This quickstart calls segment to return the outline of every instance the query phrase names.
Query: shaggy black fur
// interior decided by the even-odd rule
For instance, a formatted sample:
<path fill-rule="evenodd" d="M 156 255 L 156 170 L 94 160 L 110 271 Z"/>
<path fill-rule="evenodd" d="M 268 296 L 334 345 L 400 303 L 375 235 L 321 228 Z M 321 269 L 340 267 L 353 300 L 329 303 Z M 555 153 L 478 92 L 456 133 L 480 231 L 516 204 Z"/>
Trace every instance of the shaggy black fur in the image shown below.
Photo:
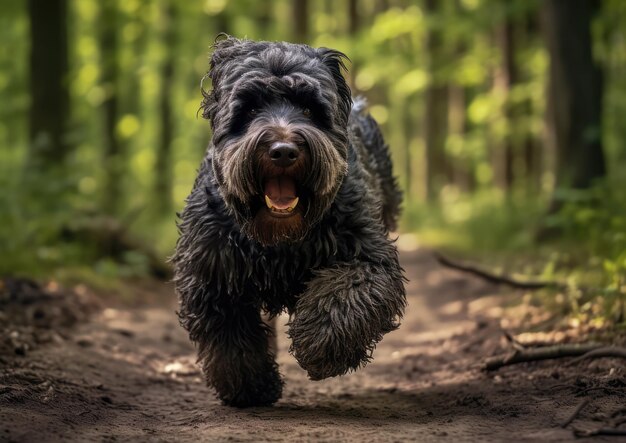
<path fill-rule="evenodd" d="M 367 363 L 377 342 L 386 333 L 396 328 L 405 306 L 404 280 L 395 245 L 386 235 L 396 224 L 401 196 L 391 172 L 389 153 L 376 122 L 365 112 L 363 102 L 352 103 L 350 91 L 342 75 L 344 55 L 335 50 L 285 43 L 256 42 L 229 37 L 216 43 L 208 75 L 212 81 L 212 91 L 204 95 L 203 110 L 213 127 L 213 138 L 179 222 L 180 236 L 173 261 L 176 273 L 175 280 L 180 303 L 179 319 L 197 345 L 206 378 L 225 404 L 236 406 L 269 405 L 281 397 L 282 382 L 267 339 L 272 333 L 261 320 L 261 311 L 276 315 L 286 309 L 290 316 L 291 352 L 313 380 L 344 374 Z M 287 181 L 300 199 L 292 214 L 278 216 L 263 203 L 269 181 L 278 176 Z M 291 166 L 277 165 L 267 151 L 278 142 L 289 144 L 297 155 Z"/>

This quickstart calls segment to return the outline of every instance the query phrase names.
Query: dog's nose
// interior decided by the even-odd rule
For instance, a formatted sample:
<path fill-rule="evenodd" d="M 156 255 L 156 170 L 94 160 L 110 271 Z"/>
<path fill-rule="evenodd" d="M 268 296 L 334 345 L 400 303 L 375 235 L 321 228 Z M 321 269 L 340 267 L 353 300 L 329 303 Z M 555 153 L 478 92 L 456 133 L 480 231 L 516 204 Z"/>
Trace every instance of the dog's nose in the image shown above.
<path fill-rule="evenodd" d="M 269 149 L 269 155 L 274 165 L 281 167 L 287 167 L 291 165 L 295 162 L 299 155 L 299 149 L 295 144 L 286 142 L 274 142 Z"/>

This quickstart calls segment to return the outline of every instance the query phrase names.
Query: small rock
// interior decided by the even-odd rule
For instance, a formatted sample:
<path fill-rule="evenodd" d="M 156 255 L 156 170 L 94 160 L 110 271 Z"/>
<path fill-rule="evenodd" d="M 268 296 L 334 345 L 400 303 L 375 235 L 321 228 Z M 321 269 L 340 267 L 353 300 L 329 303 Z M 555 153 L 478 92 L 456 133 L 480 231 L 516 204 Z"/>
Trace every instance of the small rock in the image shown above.
<path fill-rule="evenodd" d="M 22 343 L 15 346 L 14 351 L 16 355 L 25 356 L 27 352 L 28 348 L 28 345 L 23 343 Z"/>
<path fill-rule="evenodd" d="M 76 343 L 77 343 L 78 346 L 85 348 L 91 347 L 93 344 L 94 343 L 90 340 L 85 338 L 80 338 L 82 339 L 78 339 Z"/>
<path fill-rule="evenodd" d="M 132 331 L 124 329 L 116 329 L 115 332 L 125 337 L 132 338 L 135 336 L 135 333 Z"/>
<path fill-rule="evenodd" d="M 483 329 L 489 326 L 489 320 L 484 318 L 481 318 L 476 320 L 476 328 L 479 329 Z"/>

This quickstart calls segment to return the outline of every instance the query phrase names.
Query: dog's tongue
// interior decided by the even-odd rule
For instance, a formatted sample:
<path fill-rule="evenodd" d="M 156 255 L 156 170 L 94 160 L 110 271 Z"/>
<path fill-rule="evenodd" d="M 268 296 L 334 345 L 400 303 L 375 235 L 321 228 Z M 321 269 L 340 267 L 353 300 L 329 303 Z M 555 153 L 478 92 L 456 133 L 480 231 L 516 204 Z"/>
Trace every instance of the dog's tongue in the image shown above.
<path fill-rule="evenodd" d="M 296 198 L 296 189 L 294 180 L 292 178 L 285 176 L 279 176 L 268 180 L 265 184 L 265 195 L 270 199 L 273 206 L 277 209 L 286 209 L 290 207 Z"/>

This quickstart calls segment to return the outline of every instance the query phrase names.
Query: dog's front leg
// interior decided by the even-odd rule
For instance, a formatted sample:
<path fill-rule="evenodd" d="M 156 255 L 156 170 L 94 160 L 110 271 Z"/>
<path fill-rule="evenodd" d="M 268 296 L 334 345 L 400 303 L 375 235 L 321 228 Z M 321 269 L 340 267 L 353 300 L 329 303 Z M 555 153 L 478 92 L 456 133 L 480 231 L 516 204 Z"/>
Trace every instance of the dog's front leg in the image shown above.
<path fill-rule="evenodd" d="M 208 384 L 213 387 L 224 404 L 231 406 L 242 407 L 271 405 L 280 398 L 283 384 L 274 359 L 274 354 L 269 348 L 268 344 L 272 331 L 264 323 L 257 308 L 244 303 L 238 304 L 216 305 L 206 300 L 197 306 L 182 297 L 181 302 L 181 310 L 179 314 L 182 324 L 189 332 L 191 339 L 198 344 L 199 358 Z"/>
<path fill-rule="evenodd" d="M 396 259 L 378 263 L 355 261 L 316 271 L 314 278 L 308 283 L 305 291 L 300 297 L 292 314 L 289 333 L 292 340 L 291 351 L 301 366 L 305 369 L 312 381 L 343 374 L 367 363 L 376 344 L 384 334 L 396 328 L 403 313 L 406 302 L 401 269 Z"/>

